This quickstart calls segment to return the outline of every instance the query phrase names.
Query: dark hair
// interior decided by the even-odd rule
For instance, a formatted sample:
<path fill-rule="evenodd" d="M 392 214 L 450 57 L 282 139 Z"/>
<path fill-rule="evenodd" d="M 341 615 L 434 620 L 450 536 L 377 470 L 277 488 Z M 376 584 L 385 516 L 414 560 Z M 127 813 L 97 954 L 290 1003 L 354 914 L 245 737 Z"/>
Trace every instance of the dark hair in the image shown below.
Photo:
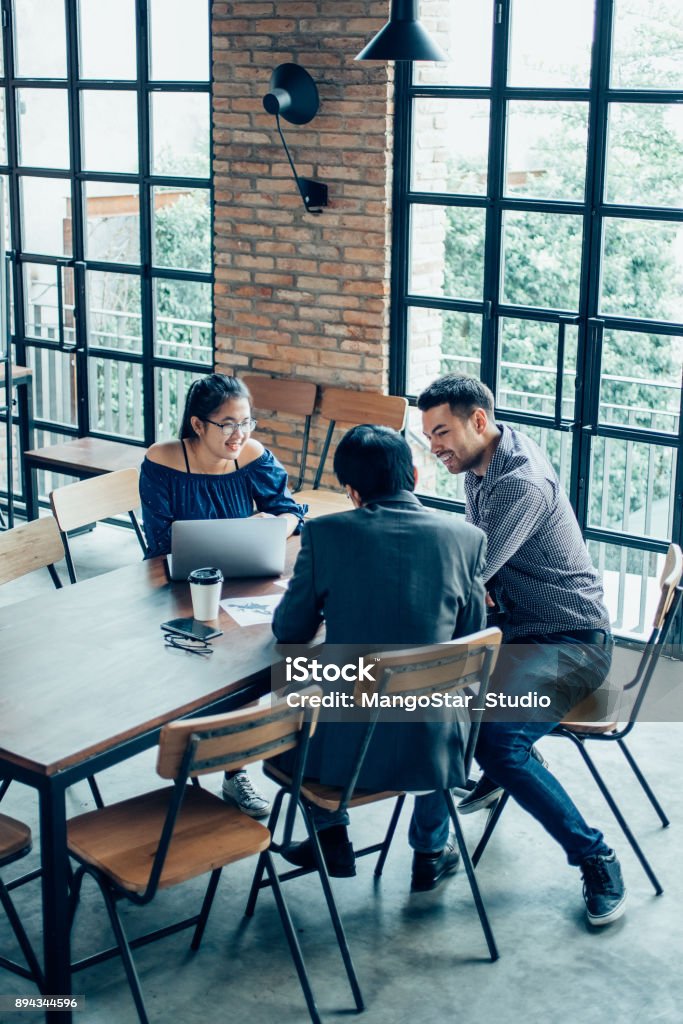
<path fill-rule="evenodd" d="M 494 396 L 490 389 L 478 379 L 464 374 L 449 374 L 436 380 L 419 395 L 417 401 L 417 406 L 422 412 L 447 403 L 453 415 L 464 415 L 468 416 L 477 408 L 483 408 L 489 415 L 493 415 L 494 409 Z"/>
<path fill-rule="evenodd" d="M 412 452 L 403 436 L 391 428 L 365 424 L 354 427 L 346 433 L 337 446 L 334 458 L 334 469 L 340 484 L 350 486 L 359 493 L 364 503 L 378 497 L 392 495 L 401 490 L 415 490 Z"/>
<path fill-rule="evenodd" d="M 251 396 L 246 386 L 238 378 L 218 373 L 212 373 L 193 382 L 187 394 L 179 434 L 180 440 L 197 436 L 190 419 L 195 416 L 202 420 L 210 418 L 221 405 L 227 400 L 241 398 L 246 398 L 251 405 Z"/>

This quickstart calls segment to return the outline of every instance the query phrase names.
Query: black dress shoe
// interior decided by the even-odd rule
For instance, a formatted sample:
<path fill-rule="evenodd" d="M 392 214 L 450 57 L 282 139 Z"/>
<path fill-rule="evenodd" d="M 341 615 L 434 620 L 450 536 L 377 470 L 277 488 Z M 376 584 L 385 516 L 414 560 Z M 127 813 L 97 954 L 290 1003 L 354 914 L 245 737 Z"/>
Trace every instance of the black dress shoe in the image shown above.
<path fill-rule="evenodd" d="M 430 891 L 436 887 L 444 877 L 456 870 L 459 862 L 460 855 L 455 837 L 451 835 L 444 849 L 439 853 L 430 854 L 415 852 L 413 856 L 411 891 L 416 892 Z"/>
<path fill-rule="evenodd" d="M 322 850 L 328 873 L 332 877 L 353 877 L 356 873 L 354 850 L 347 833 L 345 826 L 333 826 L 318 833 L 318 837 Z M 293 865 L 315 871 L 317 867 L 311 839 L 302 842 L 293 844 L 286 850 L 282 852 L 283 858 Z"/>

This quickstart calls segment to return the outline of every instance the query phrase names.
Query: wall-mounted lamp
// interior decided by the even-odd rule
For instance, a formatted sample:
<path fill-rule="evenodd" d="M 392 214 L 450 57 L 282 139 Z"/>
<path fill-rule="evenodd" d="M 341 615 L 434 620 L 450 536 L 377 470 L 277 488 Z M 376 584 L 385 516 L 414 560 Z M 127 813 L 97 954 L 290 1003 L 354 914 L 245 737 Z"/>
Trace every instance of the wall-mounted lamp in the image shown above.
<path fill-rule="evenodd" d="M 302 125 L 310 122 L 317 113 L 319 105 L 318 90 L 310 74 L 301 67 L 292 63 L 286 63 L 278 66 L 272 73 L 268 92 L 263 99 L 264 110 L 276 117 L 276 124 L 295 180 L 306 209 L 311 213 L 320 214 L 328 202 L 328 189 L 326 184 L 311 179 L 300 177 L 297 172 L 286 143 L 280 124 L 280 116 L 290 123 Z"/>
<path fill-rule="evenodd" d="M 391 0 L 390 19 L 354 59 L 359 60 L 383 60 L 403 61 L 414 60 L 447 62 L 448 58 L 441 49 L 431 38 L 417 17 L 417 0 Z"/>

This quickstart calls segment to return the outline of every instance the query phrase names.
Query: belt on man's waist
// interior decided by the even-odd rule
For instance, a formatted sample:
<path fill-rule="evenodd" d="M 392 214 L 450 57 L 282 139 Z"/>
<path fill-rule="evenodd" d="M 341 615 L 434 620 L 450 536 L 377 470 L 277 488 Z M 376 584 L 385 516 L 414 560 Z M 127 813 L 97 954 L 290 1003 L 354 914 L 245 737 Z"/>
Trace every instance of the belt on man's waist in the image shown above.
<path fill-rule="evenodd" d="M 611 633 L 604 629 L 581 629 L 577 630 L 567 630 L 555 633 L 535 634 L 531 634 L 524 636 L 518 636 L 514 637 L 515 643 L 522 644 L 526 641 L 535 641 L 540 640 L 545 642 L 554 641 L 561 643 L 564 637 L 570 637 L 581 641 L 579 642 L 605 645 L 612 637 Z"/>

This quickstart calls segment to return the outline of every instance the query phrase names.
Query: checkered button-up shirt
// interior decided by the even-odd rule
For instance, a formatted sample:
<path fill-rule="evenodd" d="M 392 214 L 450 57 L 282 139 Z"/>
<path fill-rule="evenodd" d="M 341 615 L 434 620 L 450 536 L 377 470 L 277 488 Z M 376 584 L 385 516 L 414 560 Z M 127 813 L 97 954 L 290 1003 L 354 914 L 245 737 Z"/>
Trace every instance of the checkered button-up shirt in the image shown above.
<path fill-rule="evenodd" d="M 602 585 L 590 558 L 573 511 L 554 471 L 538 447 L 531 439 L 503 424 L 496 424 L 503 433 L 483 478 L 470 471 L 465 476 L 466 518 L 487 534 L 487 557 L 483 575 L 491 595 L 507 617 L 503 630 L 505 639 L 528 635 L 587 629 L 610 629 L 610 621 L 603 599 Z"/>

